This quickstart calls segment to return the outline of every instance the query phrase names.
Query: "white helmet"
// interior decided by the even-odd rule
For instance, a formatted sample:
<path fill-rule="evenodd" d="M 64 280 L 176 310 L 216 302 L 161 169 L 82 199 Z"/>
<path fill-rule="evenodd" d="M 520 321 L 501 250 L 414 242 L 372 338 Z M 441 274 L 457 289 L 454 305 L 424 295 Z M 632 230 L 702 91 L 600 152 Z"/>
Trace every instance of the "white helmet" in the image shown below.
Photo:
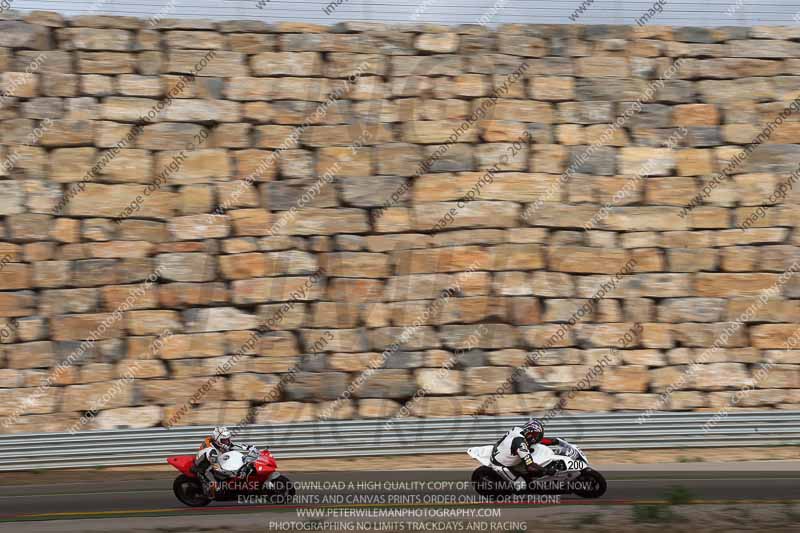
<path fill-rule="evenodd" d="M 230 448 L 232 444 L 231 439 L 231 432 L 225 427 L 216 427 L 213 431 L 212 436 L 212 440 L 218 447 L 224 451 L 226 451 Z"/>

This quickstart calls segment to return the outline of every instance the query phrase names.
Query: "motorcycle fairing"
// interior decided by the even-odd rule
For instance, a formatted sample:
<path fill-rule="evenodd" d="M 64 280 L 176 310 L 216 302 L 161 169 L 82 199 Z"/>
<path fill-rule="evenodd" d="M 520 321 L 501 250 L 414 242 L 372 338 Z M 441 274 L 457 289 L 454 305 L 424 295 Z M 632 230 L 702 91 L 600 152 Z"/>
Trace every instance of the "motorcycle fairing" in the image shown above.
<path fill-rule="evenodd" d="M 197 477 L 193 469 L 195 457 L 194 455 L 179 455 L 175 456 L 171 456 L 167 458 L 167 462 L 182 473 L 189 477 Z"/>

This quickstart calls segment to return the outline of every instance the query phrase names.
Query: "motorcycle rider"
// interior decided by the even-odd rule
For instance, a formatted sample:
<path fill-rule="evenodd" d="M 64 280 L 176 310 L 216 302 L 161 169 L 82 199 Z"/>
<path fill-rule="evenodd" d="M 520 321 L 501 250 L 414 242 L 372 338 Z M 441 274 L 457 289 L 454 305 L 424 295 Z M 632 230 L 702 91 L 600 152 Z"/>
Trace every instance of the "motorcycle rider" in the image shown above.
<path fill-rule="evenodd" d="M 527 483 L 525 476 L 519 475 L 514 471 L 523 463 L 528 477 L 534 478 L 553 474 L 552 470 L 539 466 L 535 460 L 535 444 L 551 445 L 560 443 L 560 439 L 554 439 L 544 438 L 544 426 L 540 420 L 533 418 L 521 427 L 515 426 L 496 442 L 492 450 L 491 461 L 493 468 L 506 479 L 514 484 L 517 490 L 523 490 Z"/>
<path fill-rule="evenodd" d="M 198 450 L 195 460 L 195 470 L 199 475 L 203 484 L 204 493 L 209 497 L 213 499 L 215 495 L 217 479 L 214 474 L 215 465 L 218 465 L 218 460 L 221 455 L 229 451 L 236 450 L 246 452 L 255 449 L 253 445 L 247 446 L 245 445 L 233 444 L 231 431 L 223 426 L 215 427 L 211 435 L 206 437 Z"/>

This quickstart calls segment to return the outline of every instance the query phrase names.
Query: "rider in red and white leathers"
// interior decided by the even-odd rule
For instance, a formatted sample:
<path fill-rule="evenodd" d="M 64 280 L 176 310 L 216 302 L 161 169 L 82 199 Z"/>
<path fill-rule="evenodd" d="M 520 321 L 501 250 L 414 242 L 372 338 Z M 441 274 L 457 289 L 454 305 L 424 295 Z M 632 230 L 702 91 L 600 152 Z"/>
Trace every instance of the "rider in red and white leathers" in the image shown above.
<path fill-rule="evenodd" d="M 227 452 L 235 449 L 245 453 L 254 447 L 245 445 L 233 444 L 231 439 L 232 433 L 225 427 L 216 427 L 210 436 L 206 437 L 200 447 L 195 458 L 195 470 L 200 476 L 203 483 L 204 494 L 212 498 L 215 496 L 217 479 L 214 474 L 215 466 L 218 462 L 219 456 Z M 231 474 L 226 474 L 220 471 L 220 475 L 228 476 Z"/>

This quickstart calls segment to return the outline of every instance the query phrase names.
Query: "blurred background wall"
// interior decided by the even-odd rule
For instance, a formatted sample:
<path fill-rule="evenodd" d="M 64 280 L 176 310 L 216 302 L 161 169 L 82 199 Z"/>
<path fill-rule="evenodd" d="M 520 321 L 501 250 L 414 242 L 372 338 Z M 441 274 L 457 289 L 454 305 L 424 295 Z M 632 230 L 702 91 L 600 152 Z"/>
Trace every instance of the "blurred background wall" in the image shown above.
<path fill-rule="evenodd" d="M 0 405 L 3 432 L 330 418 L 526 413 L 554 407 L 572 410 L 705 410 L 800 407 L 800 352 L 795 351 L 798 316 L 797 165 L 800 154 L 798 113 L 800 45 L 794 28 L 510 25 L 499 28 L 344 24 L 332 30 L 305 21 L 278 23 L 62 16 L 41 12 L 0 21 L 2 164 L 0 168 Z"/>

